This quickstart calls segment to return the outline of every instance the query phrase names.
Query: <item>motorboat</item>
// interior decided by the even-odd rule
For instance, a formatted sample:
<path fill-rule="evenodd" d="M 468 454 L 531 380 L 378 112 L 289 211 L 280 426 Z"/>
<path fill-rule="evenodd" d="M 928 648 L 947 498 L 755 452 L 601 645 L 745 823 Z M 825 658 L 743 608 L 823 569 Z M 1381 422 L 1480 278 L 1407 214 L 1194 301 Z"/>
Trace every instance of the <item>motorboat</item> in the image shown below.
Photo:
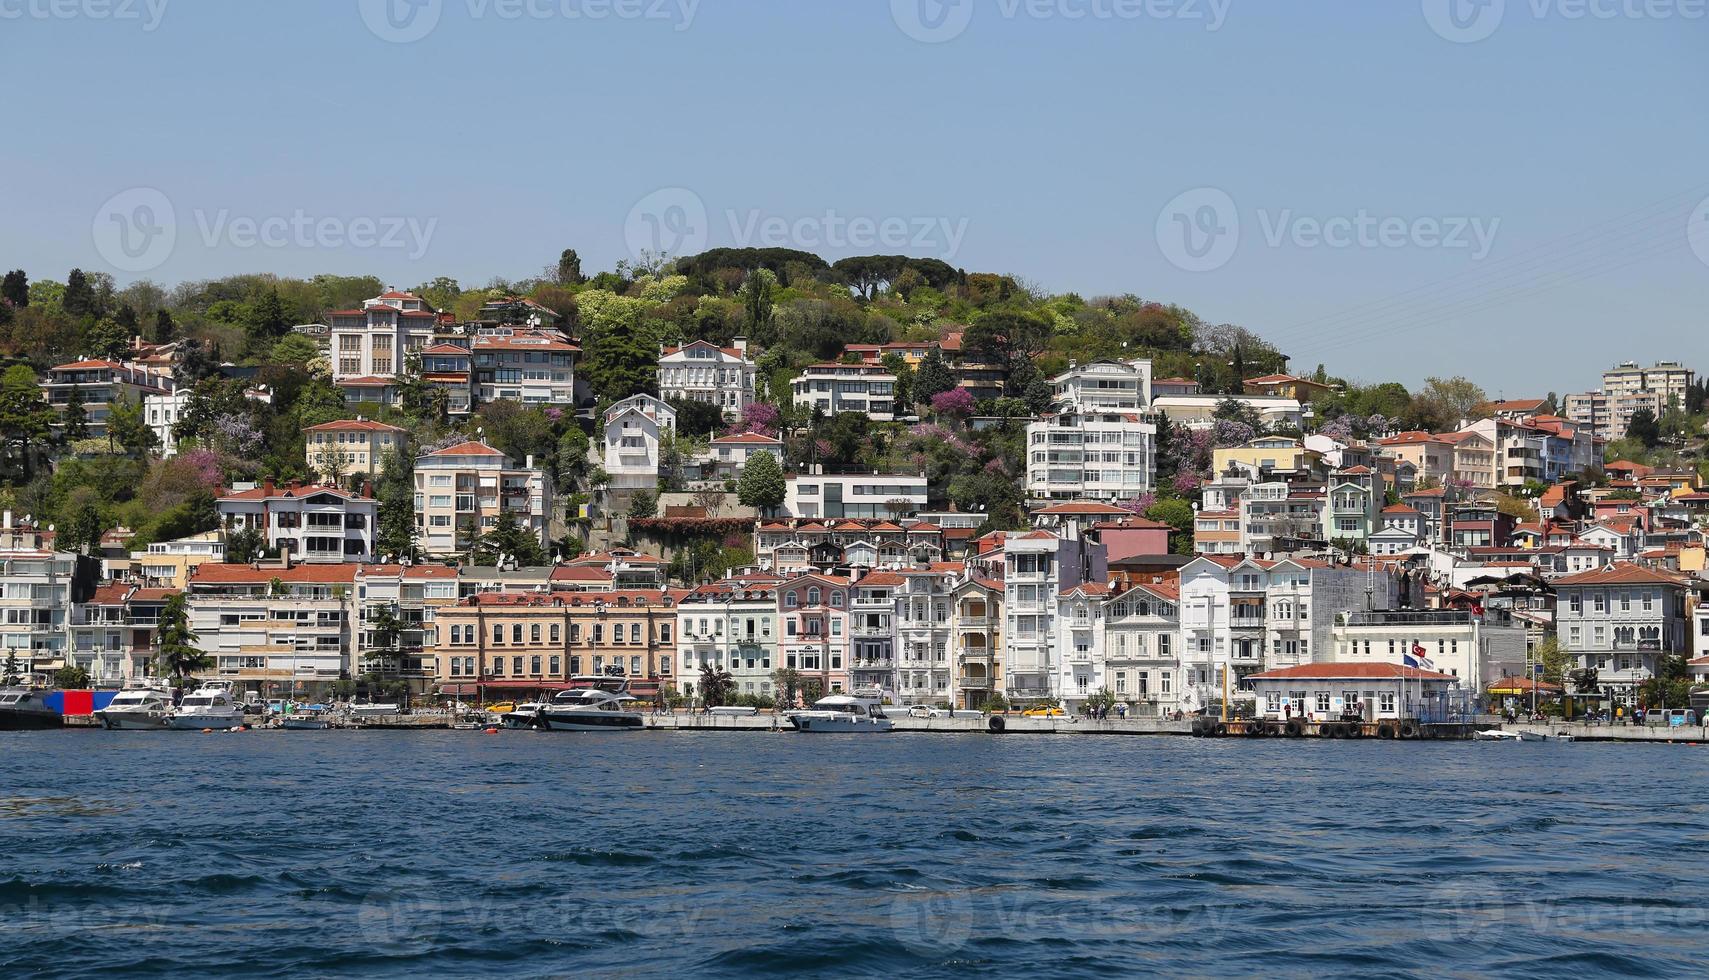
<path fill-rule="evenodd" d="M 602 731 L 639 730 L 644 727 L 644 715 L 632 708 L 641 701 L 625 692 L 616 692 L 595 687 L 560 691 L 551 701 L 540 707 L 533 717 L 534 728 L 552 731 Z M 506 725 L 519 711 L 506 716 Z"/>
<path fill-rule="evenodd" d="M 173 709 L 170 692 L 160 683 L 143 683 L 127 687 L 118 692 L 107 706 L 92 713 L 106 730 L 164 730 L 169 728 Z"/>
<path fill-rule="evenodd" d="M 332 727 L 332 719 L 324 705 L 313 705 L 311 706 L 290 706 L 288 710 L 276 716 L 280 728 L 287 730 L 325 730 Z"/>
<path fill-rule="evenodd" d="M 21 687 L 0 688 L 0 731 L 37 730 L 63 727 L 63 715 L 45 703 L 43 692 Z"/>
<path fill-rule="evenodd" d="M 528 729 L 536 727 L 537 716 L 541 709 L 546 707 L 547 702 L 527 702 L 505 706 L 507 710 L 499 711 L 489 710 L 497 720 L 500 727 L 511 729 Z"/>
<path fill-rule="evenodd" d="M 833 695 L 819 699 L 808 709 L 789 712 L 785 716 L 798 731 L 817 733 L 874 733 L 891 731 L 894 724 L 885 714 L 881 703 L 874 699 L 843 695 Z"/>
<path fill-rule="evenodd" d="M 370 719 L 395 716 L 402 713 L 401 706 L 394 703 L 365 703 L 349 705 L 348 712 L 351 719 L 356 720 Z"/>
<path fill-rule="evenodd" d="M 244 708 L 233 691 L 230 682 L 210 681 L 185 696 L 170 720 L 170 727 L 177 730 L 233 729 L 244 724 Z"/>
<path fill-rule="evenodd" d="M 1547 740 L 1546 736 L 1541 733 L 1526 731 L 1509 731 L 1494 729 L 1474 732 L 1474 740 L 1483 741 L 1502 741 L 1515 742 L 1519 741 L 1534 742 Z"/>

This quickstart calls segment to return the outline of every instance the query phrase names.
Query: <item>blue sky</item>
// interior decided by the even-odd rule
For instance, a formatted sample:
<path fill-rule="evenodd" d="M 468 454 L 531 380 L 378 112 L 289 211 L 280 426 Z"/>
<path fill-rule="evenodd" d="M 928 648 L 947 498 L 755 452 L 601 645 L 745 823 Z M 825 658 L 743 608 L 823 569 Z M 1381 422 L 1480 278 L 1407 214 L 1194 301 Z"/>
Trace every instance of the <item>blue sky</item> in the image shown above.
<path fill-rule="evenodd" d="M 1262 2 L 1255 0 L 858 0 L 528 0 L 442 0 L 387 22 L 381 0 L 0 0 L 0 79 L 12 95 L 13 135 L 0 144 L 0 264 L 59 279 L 72 265 L 169 282 L 248 271 L 372 273 L 402 287 L 447 274 L 467 284 L 533 275 L 567 245 L 603 269 L 655 234 L 693 244 L 795 244 L 834 258 L 864 250 L 934 255 L 970 270 L 1014 273 L 1049 291 L 1132 292 L 1256 330 L 1310 367 L 1369 381 L 1461 372 L 1508 397 L 1589 388 L 1614 360 L 1680 358 L 1702 365 L 1709 283 L 1709 233 L 1695 256 L 1686 231 L 1692 210 L 1709 195 L 1708 23 L 1690 1 L 1595 0 L 1612 17 L 1573 16 L 1583 0 L 1506 0 L 1452 22 L 1437 16 L 1449 0 Z M 176 242 L 129 271 L 97 231 L 115 206 L 130 214 L 140 187 L 169 201 Z M 1231 247 L 1182 253 L 1182 220 Z M 298 225 L 267 242 L 250 233 L 271 218 Z"/>

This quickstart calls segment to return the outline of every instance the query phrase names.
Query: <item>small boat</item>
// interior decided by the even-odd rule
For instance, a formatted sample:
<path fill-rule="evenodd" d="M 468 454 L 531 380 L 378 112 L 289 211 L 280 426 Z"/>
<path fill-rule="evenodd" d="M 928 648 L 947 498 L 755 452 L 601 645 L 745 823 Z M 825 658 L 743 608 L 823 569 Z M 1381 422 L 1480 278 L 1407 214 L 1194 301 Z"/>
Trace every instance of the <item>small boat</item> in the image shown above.
<path fill-rule="evenodd" d="M 550 731 L 597 731 L 640 730 L 645 726 L 643 713 L 630 709 L 641 701 L 626 693 L 594 688 L 560 691 L 551 701 L 540 707 L 533 717 L 535 727 Z"/>
<path fill-rule="evenodd" d="M 318 706 L 302 706 L 279 716 L 279 727 L 286 730 L 326 730 L 332 727 L 332 721 L 324 707 Z"/>
<path fill-rule="evenodd" d="M 168 722 L 172 729 L 198 731 L 206 729 L 225 730 L 240 727 L 244 724 L 244 706 L 235 698 L 230 681 L 208 681 L 184 698 Z"/>
<path fill-rule="evenodd" d="M 790 712 L 785 716 L 799 732 L 828 733 L 875 733 L 891 731 L 894 724 L 885 714 L 880 702 L 874 699 L 842 695 L 834 695 L 817 700 L 809 709 Z"/>
<path fill-rule="evenodd" d="M 47 706 L 42 692 L 20 687 L 0 688 L 0 731 L 42 730 L 62 727 L 64 722 L 61 713 Z"/>
<path fill-rule="evenodd" d="M 365 703 L 350 705 L 348 709 L 349 716 L 354 720 L 360 720 L 395 716 L 402 713 L 400 705 L 393 703 Z"/>
<path fill-rule="evenodd" d="M 107 706 L 92 713 L 106 730 L 165 730 L 169 728 L 173 709 L 170 692 L 159 682 L 143 682 L 122 689 Z"/>
<path fill-rule="evenodd" d="M 1507 731 L 1496 729 L 1498 730 L 1485 730 L 1474 733 L 1474 740 L 1483 741 L 1501 741 L 1516 742 L 1520 741 L 1533 742 L 1546 740 L 1546 736 L 1540 733 L 1525 731 Z"/>
<path fill-rule="evenodd" d="M 489 709 L 489 713 L 496 718 L 500 727 L 510 729 L 528 729 L 536 727 L 536 722 L 539 711 L 546 706 L 546 702 L 528 702 L 501 706 L 506 710 Z"/>

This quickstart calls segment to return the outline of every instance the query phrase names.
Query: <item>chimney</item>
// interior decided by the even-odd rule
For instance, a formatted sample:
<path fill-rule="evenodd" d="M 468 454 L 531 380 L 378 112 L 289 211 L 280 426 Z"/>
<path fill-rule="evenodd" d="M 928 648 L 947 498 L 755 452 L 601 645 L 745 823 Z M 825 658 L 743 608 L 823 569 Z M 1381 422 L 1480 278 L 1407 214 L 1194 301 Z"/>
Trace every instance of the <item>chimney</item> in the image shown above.
<path fill-rule="evenodd" d="M 275 485 L 273 479 L 269 477 L 264 479 L 262 487 L 263 487 L 263 497 L 273 497 L 275 490 Z"/>
<path fill-rule="evenodd" d="M 738 336 L 734 338 L 733 344 L 734 348 L 745 358 L 748 350 L 748 339 L 744 336 Z"/>

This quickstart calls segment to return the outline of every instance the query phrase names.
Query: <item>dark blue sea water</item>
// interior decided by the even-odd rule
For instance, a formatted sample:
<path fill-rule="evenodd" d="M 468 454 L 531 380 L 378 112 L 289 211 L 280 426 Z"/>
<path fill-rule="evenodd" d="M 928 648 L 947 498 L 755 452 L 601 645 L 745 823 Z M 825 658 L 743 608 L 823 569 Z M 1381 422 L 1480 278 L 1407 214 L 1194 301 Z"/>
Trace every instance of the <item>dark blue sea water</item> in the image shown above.
<path fill-rule="evenodd" d="M 1708 957 L 1709 747 L 1533 744 L 1226 741 L 1173 738 L 900 735 L 844 738 L 762 734 L 280 733 L 219 734 L 60 732 L 0 735 L 0 975 L 313 977 L 337 974 L 442 976 L 703 974 L 936 975 L 1202 974 L 1581 977 L 1703 975 Z"/>

